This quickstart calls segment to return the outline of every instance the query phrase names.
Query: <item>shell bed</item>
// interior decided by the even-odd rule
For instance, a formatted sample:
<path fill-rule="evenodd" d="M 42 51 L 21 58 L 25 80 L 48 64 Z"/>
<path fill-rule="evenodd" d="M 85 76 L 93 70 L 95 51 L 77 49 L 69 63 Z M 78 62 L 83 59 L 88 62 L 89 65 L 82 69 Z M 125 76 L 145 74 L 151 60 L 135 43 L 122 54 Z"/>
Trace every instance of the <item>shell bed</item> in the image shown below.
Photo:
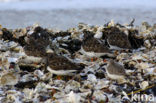
<path fill-rule="evenodd" d="M 0 24 L 0 103 L 68 103 L 122 103 L 143 102 L 147 102 L 154 103 L 156 100 L 156 24 L 150 26 L 147 22 L 143 22 L 141 26 L 135 26 L 131 23 L 128 25 L 117 24 L 113 22 L 110 22 L 102 26 L 94 25 L 88 25 L 83 23 L 79 23 L 78 27 L 69 29 L 65 31 L 49 28 L 43 28 L 37 24 L 25 28 L 15 29 L 11 29 L 3 28 Z M 27 44 L 27 40 L 32 36 L 36 39 L 38 43 L 42 43 L 40 39 L 48 41 L 44 45 L 51 45 L 49 48 L 53 50 L 57 54 L 63 56 L 67 58 L 71 61 L 75 63 L 83 64 L 84 68 L 83 70 L 73 76 L 68 75 L 64 76 L 56 75 L 50 72 L 46 69 L 41 57 L 36 57 L 30 56 L 25 54 L 24 48 Z M 84 38 L 87 33 L 93 35 L 96 39 L 102 40 L 109 49 L 114 56 L 112 57 L 107 56 L 97 57 L 94 61 L 94 59 L 86 55 L 79 52 L 83 43 Z M 113 59 L 117 62 L 123 65 L 128 76 L 128 78 L 123 82 L 116 81 L 109 78 L 106 72 L 107 64 L 110 59 Z M 139 99 L 131 97 L 136 94 L 139 95 L 146 95 L 148 98 Z M 125 38 L 117 40 L 111 36 L 120 36 Z M 112 45 L 117 45 L 120 49 L 115 48 L 111 48 Z M 31 52 L 35 53 L 40 47 L 39 45 L 38 48 L 36 48 Z M 14 63 L 15 67 L 11 67 L 11 63 Z M 14 68 L 18 70 L 18 72 L 14 72 Z M 123 45 L 121 42 L 121 40 L 125 41 Z M 44 50 L 44 46 L 42 54 L 44 56 Z M 30 51 L 33 46 L 30 45 Z M 112 40 L 115 39 L 116 41 Z"/>

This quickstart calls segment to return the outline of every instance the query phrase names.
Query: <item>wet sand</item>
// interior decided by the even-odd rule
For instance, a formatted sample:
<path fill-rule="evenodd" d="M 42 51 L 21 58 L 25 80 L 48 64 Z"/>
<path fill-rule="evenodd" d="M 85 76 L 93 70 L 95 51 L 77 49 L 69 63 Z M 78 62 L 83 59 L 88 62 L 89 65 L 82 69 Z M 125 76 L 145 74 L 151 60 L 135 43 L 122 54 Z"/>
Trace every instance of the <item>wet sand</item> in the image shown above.
<path fill-rule="evenodd" d="M 138 25 L 143 21 L 147 21 L 151 24 L 156 23 L 156 13 L 153 11 L 156 11 L 154 8 L 154 10 L 150 9 L 149 10 L 133 9 L 120 9 L 96 8 L 92 8 L 90 9 L 62 9 L 46 10 L 42 10 L 38 11 L 34 10 L 25 10 L 21 11 L 11 10 L 0 10 L 0 23 L 3 27 L 12 28 L 20 28 L 25 27 L 31 25 L 35 23 L 39 23 L 41 26 L 45 27 L 49 27 L 62 29 L 66 29 L 70 27 L 74 27 L 78 25 L 79 22 L 83 22 L 89 24 L 98 25 L 102 25 L 111 20 L 112 18 L 115 22 L 124 23 L 128 23 L 133 19 L 131 18 L 135 18 L 136 20 L 134 24 L 137 25 Z"/>

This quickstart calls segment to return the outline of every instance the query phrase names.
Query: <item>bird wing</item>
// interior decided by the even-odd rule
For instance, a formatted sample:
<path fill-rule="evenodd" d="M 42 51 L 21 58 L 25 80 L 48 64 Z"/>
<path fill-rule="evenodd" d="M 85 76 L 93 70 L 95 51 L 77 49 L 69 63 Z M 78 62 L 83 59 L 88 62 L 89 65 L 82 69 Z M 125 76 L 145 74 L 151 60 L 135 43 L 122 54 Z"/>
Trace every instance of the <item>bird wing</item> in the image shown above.
<path fill-rule="evenodd" d="M 118 64 L 113 64 L 115 65 L 110 65 L 107 67 L 110 74 L 115 74 L 122 75 L 126 75 L 125 70 L 123 66 Z"/>
<path fill-rule="evenodd" d="M 84 47 L 85 51 L 90 52 L 88 51 L 93 52 L 99 52 L 100 53 L 109 52 L 109 51 L 108 47 L 105 46 L 103 42 L 97 39 L 93 38 L 89 39 L 83 43 L 83 49 Z"/>
<path fill-rule="evenodd" d="M 56 56 L 52 58 L 49 58 L 49 65 L 52 69 L 57 70 L 75 70 L 79 68 L 80 67 L 76 64 L 70 61 L 66 58 L 61 56 Z"/>

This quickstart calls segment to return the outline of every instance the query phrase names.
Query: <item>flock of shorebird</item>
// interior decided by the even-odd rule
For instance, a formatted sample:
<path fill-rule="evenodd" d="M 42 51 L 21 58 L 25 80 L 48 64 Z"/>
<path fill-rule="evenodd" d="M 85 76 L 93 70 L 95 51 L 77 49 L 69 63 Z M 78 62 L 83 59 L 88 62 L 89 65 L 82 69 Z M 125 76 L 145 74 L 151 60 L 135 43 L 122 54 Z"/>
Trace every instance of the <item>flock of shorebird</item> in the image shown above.
<path fill-rule="evenodd" d="M 85 66 L 78 63 L 76 63 L 70 60 L 64 56 L 56 53 L 55 50 L 51 49 L 51 43 L 49 39 L 50 38 L 44 38 L 42 34 L 34 34 L 30 35 L 27 35 L 26 39 L 25 37 L 26 44 L 23 49 L 25 53 L 27 56 L 38 57 L 42 58 L 42 62 L 44 63 L 47 70 L 53 74 L 60 75 L 73 75 L 77 72 L 82 70 L 86 67 Z M 85 31 L 82 43 L 81 48 L 78 52 L 79 52 L 84 55 L 91 58 L 95 57 L 98 58 L 102 56 L 115 57 L 114 52 L 113 54 L 112 49 L 132 49 L 132 47 L 128 39 L 127 35 L 123 34 L 113 34 L 108 36 L 106 40 L 107 41 L 100 39 L 102 38 L 96 38 L 94 33 L 89 32 Z M 107 64 L 106 72 L 109 78 L 117 80 L 118 79 L 125 78 L 126 74 L 124 66 L 119 64 L 119 63 L 112 59 L 109 60 Z M 10 74 L 4 75 L 1 77 L 1 83 L 5 84 L 4 82 L 10 77 L 15 79 L 17 75 L 15 74 L 20 70 L 11 68 L 19 68 L 15 65 L 17 64 L 12 63 L 11 65 L 10 63 L 10 69 L 15 70 L 11 72 L 13 75 Z M 12 84 L 10 80 L 10 83 L 7 84 L 8 85 Z M 106 46 L 106 42 L 108 43 Z"/>

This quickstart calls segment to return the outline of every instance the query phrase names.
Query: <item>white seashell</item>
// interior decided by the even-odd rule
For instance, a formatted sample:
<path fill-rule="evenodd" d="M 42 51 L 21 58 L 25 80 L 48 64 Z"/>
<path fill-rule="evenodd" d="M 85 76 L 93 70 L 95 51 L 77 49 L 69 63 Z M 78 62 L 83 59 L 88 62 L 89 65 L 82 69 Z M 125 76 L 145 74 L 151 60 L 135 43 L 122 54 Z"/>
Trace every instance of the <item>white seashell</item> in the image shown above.
<path fill-rule="evenodd" d="M 110 20 L 112 21 L 108 24 L 108 28 L 109 27 L 115 26 L 114 20 Z"/>
<path fill-rule="evenodd" d="M 121 60 L 125 59 L 128 59 L 129 57 L 130 56 L 126 53 L 122 53 L 117 56 L 117 60 L 123 61 Z"/>
<path fill-rule="evenodd" d="M 22 103 L 20 100 L 19 96 L 13 95 L 14 94 L 10 95 L 7 95 L 7 98 L 12 100 L 16 103 Z"/>
<path fill-rule="evenodd" d="M 109 88 L 110 91 L 116 91 L 116 87 L 118 86 L 115 85 L 110 85 Z"/>
<path fill-rule="evenodd" d="M 151 67 L 152 65 L 153 67 L 153 65 L 146 62 L 140 62 L 142 63 L 138 63 L 136 66 L 137 68 L 142 69 L 147 69 Z"/>
<path fill-rule="evenodd" d="M 8 58 L 8 62 L 12 63 L 10 62 L 12 62 L 16 63 L 18 59 L 19 58 Z"/>
<path fill-rule="evenodd" d="M 103 33 L 101 32 L 97 32 L 94 36 L 94 38 L 96 38 L 100 39 L 103 35 Z"/>
<path fill-rule="evenodd" d="M 143 54 L 140 53 L 136 53 L 132 55 L 132 60 L 136 60 L 140 59 L 140 60 L 144 59 L 141 55 Z"/>
<path fill-rule="evenodd" d="M 71 34 L 71 38 L 76 39 L 78 39 L 82 40 L 83 39 L 83 35 L 82 34 L 84 33 L 78 32 L 72 32 Z"/>
<path fill-rule="evenodd" d="M 32 30 L 31 30 L 26 34 L 31 35 L 35 32 Z"/>
<path fill-rule="evenodd" d="M 88 25 L 83 23 L 79 23 L 78 26 L 79 29 L 81 30 L 88 29 Z"/>
<path fill-rule="evenodd" d="M 40 78 L 43 80 L 48 80 L 52 78 L 53 74 L 49 72 L 45 74 Z"/>
<path fill-rule="evenodd" d="M 41 82 L 39 82 L 36 87 L 34 91 L 34 92 L 38 92 L 45 91 L 47 90 L 46 85 L 45 83 Z"/>
<path fill-rule="evenodd" d="M 58 41 L 62 40 L 62 37 L 57 37 L 56 40 Z"/>
<path fill-rule="evenodd" d="M 49 28 L 49 30 L 48 28 L 49 32 L 53 32 L 54 34 L 57 33 L 61 32 L 61 30 L 57 28 Z"/>
<path fill-rule="evenodd" d="M 8 94 L 7 97 L 8 100 L 13 101 L 16 99 L 16 96 L 12 95 L 13 94 Z"/>
<path fill-rule="evenodd" d="M 143 89 L 144 89 L 149 86 L 149 85 L 148 81 L 144 81 L 140 83 L 140 87 Z"/>
<path fill-rule="evenodd" d="M 90 89 L 94 87 L 93 83 L 92 83 L 89 81 L 85 81 L 84 85 L 82 86 L 85 87 L 86 87 Z M 87 91 L 88 91 L 88 90 L 87 89 Z"/>
<path fill-rule="evenodd" d="M 138 63 L 134 61 L 129 61 L 129 65 L 136 65 Z"/>
<path fill-rule="evenodd" d="M 39 27 L 40 25 L 38 22 L 34 24 L 33 23 L 33 28 Z"/>
<path fill-rule="evenodd" d="M 97 82 L 96 76 L 94 74 L 89 74 L 88 77 L 87 81 L 88 80 L 94 83 Z"/>
<path fill-rule="evenodd" d="M 46 53 L 54 53 L 54 51 L 49 47 L 51 46 L 47 46 L 46 49 Z"/>
<path fill-rule="evenodd" d="M 66 31 L 73 33 L 73 32 L 77 32 L 79 30 L 76 28 L 70 28 Z"/>
<path fill-rule="evenodd" d="M 106 101 L 107 98 L 105 94 L 104 96 L 104 92 L 99 90 L 98 90 L 96 91 L 95 91 L 93 95 L 98 102 L 102 101 Z"/>
<path fill-rule="evenodd" d="M 152 68 L 154 67 L 146 69 L 147 73 L 147 74 L 156 75 L 156 68 Z"/>
<path fill-rule="evenodd" d="M 66 36 L 61 39 L 63 40 L 67 40 L 71 37 L 70 36 Z"/>
<path fill-rule="evenodd" d="M 65 83 L 65 81 L 61 80 L 54 80 L 55 87 L 56 85 L 59 86 L 63 86 Z"/>
<path fill-rule="evenodd" d="M 20 46 L 16 46 L 18 47 L 13 48 L 13 51 L 18 52 L 20 52 L 24 49 Z"/>
<path fill-rule="evenodd" d="M 72 90 L 78 90 L 76 89 L 80 88 L 80 83 L 76 81 L 72 80 L 71 82 L 70 80 L 68 84 L 65 88 L 65 92 L 68 92 Z"/>
<path fill-rule="evenodd" d="M 102 80 L 98 80 L 97 83 L 95 87 L 95 89 L 100 89 L 105 88 L 109 86 L 110 81 L 109 81 L 105 79 L 100 79 Z"/>
<path fill-rule="evenodd" d="M 80 95 L 77 94 L 72 91 L 67 95 L 69 97 L 67 98 L 69 103 L 80 103 L 80 98 L 81 100 Z"/>
<path fill-rule="evenodd" d="M 33 100 L 32 98 L 33 103 L 39 103 L 40 101 L 38 97 L 41 96 L 37 93 L 35 93 L 34 96 Z"/>
<path fill-rule="evenodd" d="M 22 31 L 23 34 L 26 34 L 27 33 L 27 29 L 25 28 L 23 28 Z"/>
<path fill-rule="evenodd" d="M 149 40 L 145 40 L 144 43 L 145 47 L 147 48 L 151 48 L 152 45 L 151 44 Z"/>
<path fill-rule="evenodd" d="M 122 91 L 122 94 L 125 96 L 122 97 L 122 101 L 124 99 L 128 99 L 129 101 L 129 98 L 126 92 L 124 91 Z"/>
<path fill-rule="evenodd" d="M 12 100 L 16 103 L 22 103 L 20 100 L 20 95 L 22 95 L 22 93 L 18 91 L 14 90 L 10 90 L 6 91 L 7 95 L 7 99 L 12 101 Z"/>
<path fill-rule="evenodd" d="M 34 93 L 35 93 L 33 89 L 24 88 L 26 89 L 23 90 L 25 99 L 32 100 L 30 99 L 34 99 L 33 98 Z"/>
<path fill-rule="evenodd" d="M 66 95 L 63 90 L 62 92 L 58 92 L 53 95 L 53 97 L 63 99 L 63 98 L 68 96 L 64 96 Z M 66 99 L 67 99 L 68 98 L 66 98 Z"/>
<path fill-rule="evenodd" d="M 37 78 L 35 76 L 34 78 L 32 74 L 27 74 L 23 76 L 22 76 L 20 80 L 20 81 L 25 82 L 33 80 L 37 80 Z"/>
<path fill-rule="evenodd" d="M 125 30 L 124 31 L 124 32 L 128 37 L 129 33 L 127 29 Z"/>
<path fill-rule="evenodd" d="M 41 70 L 35 70 L 34 73 L 34 75 L 39 76 L 37 77 L 42 78 L 44 74 Z"/>
<path fill-rule="evenodd" d="M 5 45 L 9 47 L 11 48 L 13 48 L 17 47 L 18 44 L 13 41 L 9 41 L 11 42 L 7 42 L 9 43 Z"/>
<path fill-rule="evenodd" d="M 83 93 L 88 93 L 86 95 L 90 93 L 91 93 L 91 89 L 86 89 L 83 87 L 84 88 L 79 88 L 79 90 Z"/>
<path fill-rule="evenodd" d="M 18 39 L 20 37 L 24 35 L 22 32 L 18 31 L 13 31 L 12 34 L 13 32 L 13 37 Z"/>
<path fill-rule="evenodd" d="M 6 51 L 10 49 L 12 49 L 18 46 L 18 44 L 12 41 L 8 42 L 9 41 L 4 41 L 0 40 L 0 51 Z"/>
<path fill-rule="evenodd" d="M 54 86 L 50 86 L 51 89 L 60 90 L 60 88 Z M 49 87 L 48 86 L 48 88 L 49 88 Z"/>
<path fill-rule="evenodd" d="M 64 46 L 69 47 L 67 46 L 69 45 L 63 43 L 63 44 L 60 45 Z"/>

